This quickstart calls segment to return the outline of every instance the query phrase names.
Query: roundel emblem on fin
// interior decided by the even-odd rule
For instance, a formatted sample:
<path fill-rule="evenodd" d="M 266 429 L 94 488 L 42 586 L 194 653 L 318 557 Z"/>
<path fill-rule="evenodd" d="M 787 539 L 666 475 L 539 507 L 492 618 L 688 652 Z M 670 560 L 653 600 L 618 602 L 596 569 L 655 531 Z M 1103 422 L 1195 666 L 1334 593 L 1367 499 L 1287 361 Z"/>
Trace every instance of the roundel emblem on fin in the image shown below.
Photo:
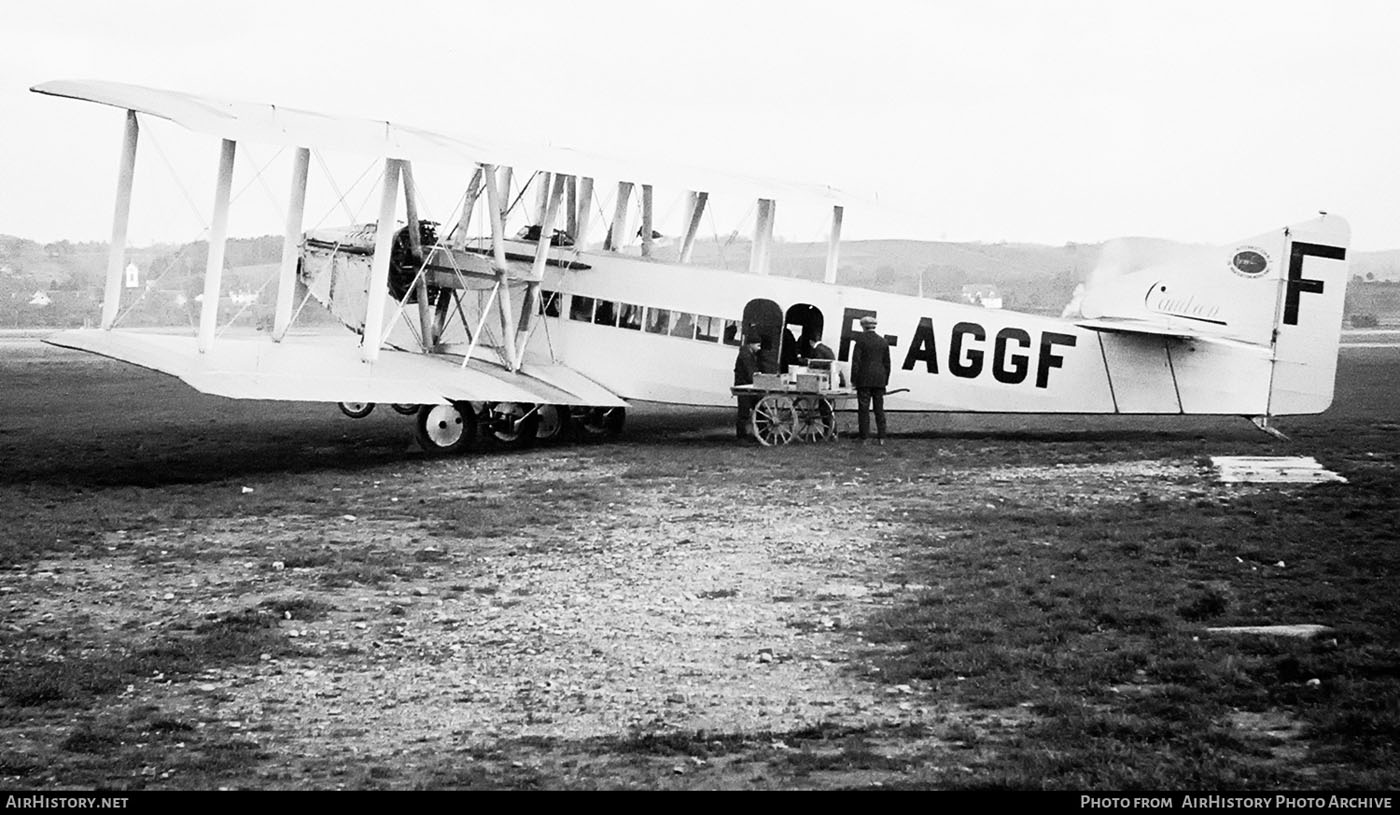
<path fill-rule="evenodd" d="M 1230 261 L 1231 270 L 1238 275 L 1249 278 L 1256 278 L 1268 273 L 1270 262 L 1268 255 L 1262 250 L 1256 247 L 1242 247 L 1235 252 Z"/>

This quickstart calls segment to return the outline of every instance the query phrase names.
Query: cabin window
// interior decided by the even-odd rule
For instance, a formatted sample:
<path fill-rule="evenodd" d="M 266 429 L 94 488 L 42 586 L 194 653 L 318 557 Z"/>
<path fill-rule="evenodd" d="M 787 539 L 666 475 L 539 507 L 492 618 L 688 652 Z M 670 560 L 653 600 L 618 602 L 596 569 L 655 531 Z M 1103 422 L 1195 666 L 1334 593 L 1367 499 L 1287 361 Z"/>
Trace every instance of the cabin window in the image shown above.
<path fill-rule="evenodd" d="M 580 321 L 589 322 L 593 319 L 594 303 L 594 299 L 590 297 L 585 297 L 577 295 L 571 296 L 570 311 L 570 319 Z"/>
<path fill-rule="evenodd" d="M 540 313 L 548 317 L 559 317 L 561 312 L 561 295 L 559 292 L 540 289 Z"/>
<path fill-rule="evenodd" d="M 596 303 L 593 322 L 600 325 L 617 326 L 617 304 L 612 301 L 598 299 Z"/>
<path fill-rule="evenodd" d="M 619 327 L 632 330 L 640 330 L 642 324 L 643 310 L 641 306 L 632 304 L 619 303 L 619 319 L 618 323 Z"/>
<path fill-rule="evenodd" d="M 715 317 L 697 315 L 696 322 L 696 339 L 707 342 L 718 342 L 720 338 L 720 334 L 722 330 L 722 319 Z"/>
<path fill-rule="evenodd" d="M 739 330 L 739 320 L 724 320 L 723 339 L 724 344 L 732 346 L 740 346 L 742 342 Z"/>
<path fill-rule="evenodd" d="M 669 333 L 671 326 L 672 313 L 666 309 L 650 308 L 647 311 L 647 317 L 645 325 L 647 332 L 657 334 L 665 334 Z"/>
<path fill-rule="evenodd" d="M 674 321 L 670 332 L 672 336 L 690 339 L 694 338 L 695 324 L 695 316 L 687 313 L 676 313 L 674 316 Z"/>

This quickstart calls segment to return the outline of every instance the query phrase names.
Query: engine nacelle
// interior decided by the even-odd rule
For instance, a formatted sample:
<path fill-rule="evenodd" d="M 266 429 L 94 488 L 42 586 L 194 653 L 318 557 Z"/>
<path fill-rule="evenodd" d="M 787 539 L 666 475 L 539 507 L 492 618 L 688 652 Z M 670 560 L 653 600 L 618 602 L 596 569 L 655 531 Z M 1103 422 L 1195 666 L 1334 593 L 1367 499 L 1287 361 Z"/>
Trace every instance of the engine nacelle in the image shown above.
<path fill-rule="evenodd" d="M 363 332 L 377 231 L 376 223 L 319 229 L 307 232 L 303 237 L 301 261 L 298 270 L 298 278 L 316 300 L 328 309 L 341 322 L 358 333 Z M 397 229 L 392 246 L 388 278 L 389 293 L 399 302 L 416 303 L 418 294 L 413 282 L 422 260 L 414 256 L 407 227 Z M 436 223 L 420 221 L 420 246 L 433 246 L 437 243 Z M 436 302 L 441 290 L 430 286 L 428 292 L 429 302 Z"/>

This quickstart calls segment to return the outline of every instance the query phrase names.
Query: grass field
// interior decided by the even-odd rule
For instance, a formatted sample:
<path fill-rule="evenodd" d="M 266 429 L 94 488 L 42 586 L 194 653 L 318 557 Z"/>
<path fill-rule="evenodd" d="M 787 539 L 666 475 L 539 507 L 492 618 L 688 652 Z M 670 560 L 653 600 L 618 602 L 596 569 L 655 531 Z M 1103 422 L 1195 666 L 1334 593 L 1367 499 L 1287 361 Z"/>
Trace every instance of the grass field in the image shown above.
<path fill-rule="evenodd" d="M 1396 789 L 1400 773 L 1400 348 L 1344 348 L 1335 405 L 1327 414 L 1282 421 L 1291 443 L 1276 442 L 1239 419 L 893 416 L 890 446 L 812 445 L 769 450 L 733 444 L 729 412 L 635 409 L 622 441 L 434 461 L 412 449 L 406 420 L 385 410 L 353 423 L 328 406 L 243 403 L 200 396 L 171 378 L 66 352 L 17 343 L 0 347 L 0 741 L 0 783 L 15 787 L 321 788 L 492 787 L 865 787 L 1069 789 Z M 436 720 L 418 717 L 391 730 L 370 724 L 372 701 L 401 670 L 457 671 L 447 645 L 518 613 L 524 627 L 478 641 L 513 654 L 509 695 L 469 684 L 493 671 L 484 650 L 431 705 L 448 723 L 454 700 L 478 718 L 453 725 L 454 749 L 435 748 Z M 722 536 L 738 550 L 764 548 L 766 568 L 791 570 L 793 585 L 829 585 L 805 597 L 720 568 L 684 592 L 678 628 L 662 634 L 668 581 L 659 564 L 675 550 L 703 546 L 685 571 L 702 571 Z M 1311 486 L 1225 487 L 1210 477 L 1209 456 L 1310 454 L 1349 482 Z M 657 631 L 648 651 L 600 644 L 619 620 L 565 608 L 583 594 Z M 783 647 L 761 648 L 741 668 L 697 657 L 704 644 L 778 635 L 770 619 L 784 619 Z M 1321 623 L 1331 630 L 1313 639 L 1212 635 L 1209 626 Z M 685 665 L 671 674 L 657 713 L 642 716 L 656 663 Z M 820 510 L 840 520 L 818 527 L 759 529 L 756 517 L 811 517 Z M 763 710 L 752 725 L 727 707 L 695 713 L 701 691 Z M 594 694 L 587 705 L 531 695 L 549 684 Z M 335 672 L 339 689 L 293 690 Z M 563 652 L 580 638 L 595 638 L 580 661 Z M 574 632 L 530 630 L 531 616 Z M 548 587 L 574 579 L 572 599 Z"/>

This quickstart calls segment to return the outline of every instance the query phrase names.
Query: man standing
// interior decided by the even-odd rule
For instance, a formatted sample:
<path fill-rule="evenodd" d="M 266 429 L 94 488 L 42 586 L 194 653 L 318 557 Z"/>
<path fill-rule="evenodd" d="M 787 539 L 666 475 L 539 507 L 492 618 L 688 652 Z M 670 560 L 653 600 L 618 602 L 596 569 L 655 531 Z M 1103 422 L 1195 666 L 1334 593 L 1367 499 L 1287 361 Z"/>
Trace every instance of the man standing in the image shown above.
<path fill-rule="evenodd" d="M 876 332 L 877 320 L 872 316 L 865 316 L 860 321 L 863 331 L 854 337 L 851 360 L 852 386 L 857 390 L 859 438 L 863 444 L 869 436 L 870 412 L 874 408 L 878 444 L 883 445 L 886 432 L 886 420 L 883 401 L 890 374 L 891 366 L 889 346 L 885 339 Z"/>
<path fill-rule="evenodd" d="M 759 355 L 761 344 L 760 338 L 753 332 L 746 336 L 736 359 L 734 371 L 734 382 L 735 386 L 752 385 L 755 373 L 760 372 L 760 364 Z M 746 394 L 737 396 L 738 404 L 736 419 L 736 436 L 740 439 L 748 438 L 751 434 L 751 415 L 754 407 L 759 400 L 759 396 Z"/>

